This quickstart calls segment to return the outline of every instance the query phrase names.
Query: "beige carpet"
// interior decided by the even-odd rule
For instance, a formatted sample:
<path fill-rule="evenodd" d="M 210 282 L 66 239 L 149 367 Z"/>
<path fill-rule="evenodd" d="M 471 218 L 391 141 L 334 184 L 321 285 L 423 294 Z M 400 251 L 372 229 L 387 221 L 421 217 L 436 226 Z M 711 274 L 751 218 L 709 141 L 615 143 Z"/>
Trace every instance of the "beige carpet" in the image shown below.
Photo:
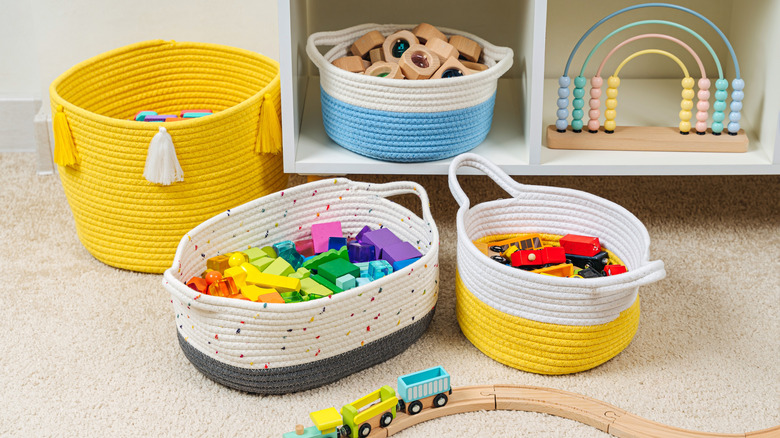
<path fill-rule="evenodd" d="M 304 393 L 269 397 L 245 394 L 213 383 L 193 368 L 178 347 L 171 303 L 157 276 L 117 270 L 99 263 L 80 245 L 58 177 L 36 177 L 34 154 L 1 154 L 0 159 L 0 204 L 2 208 L 2 315 L 0 323 L 0 436 L 221 436 L 278 437 L 299 422 L 310 426 L 308 411 L 346 404 L 407 372 L 439 364 L 450 372 L 454 386 L 501 383 L 544 386 L 576 392 L 607 402 L 648 419 L 686 429 L 735 434 L 780 425 L 780 178 L 770 176 L 722 177 L 527 177 L 523 182 L 581 188 L 624 205 L 646 224 L 652 239 L 651 255 L 666 262 L 668 278 L 641 290 L 642 314 L 638 334 L 624 352 L 597 369 L 569 376 L 541 376 L 513 370 L 482 355 L 461 334 L 454 316 L 455 208 L 444 177 L 411 177 L 428 188 L 441 235 L 441 293 L 436 315 L 427 332 L 413 347 L 394 359 L 330 385 Z M 573 421 L 535 413 L 495 411 L 455 415 L 425 423 L 400 433 L 398 437 L 453 436 L 605 437 L 605 433 Z M 472 199 L 487 200 L 503 196 L 486 178 L 463 177 Z M 358 179 L 383 180 L 387 177 L 352 177 Z"/>

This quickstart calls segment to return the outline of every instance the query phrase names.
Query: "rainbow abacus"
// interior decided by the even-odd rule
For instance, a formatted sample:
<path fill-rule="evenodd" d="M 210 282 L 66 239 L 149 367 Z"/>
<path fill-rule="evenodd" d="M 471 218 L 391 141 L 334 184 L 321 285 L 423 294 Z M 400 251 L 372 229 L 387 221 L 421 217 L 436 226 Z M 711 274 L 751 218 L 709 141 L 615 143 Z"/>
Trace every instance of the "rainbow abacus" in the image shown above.
<path fill-rule="evenodd" d="M 716 145 L 715 151 L 742 152 L 747 149 L 747 138 L 740 128 L 741 113 L 745 82 L 742 78 L 734 49 L 722 31 L 711 21 L 699 13 L 685 7 L 664 3 L 645 3 L 624 8 L 608 15 L 597 22 L 582 35 L 570 54 L 562 76 L 558 79 L 557 119 L 554 127 L 548 128 L 548 146 L 555 148 L 570 148 L 561 145 L 576 142 L 575 136 L 561 137 L 570 133 L 580 133 L 586 128 L 589 133 L 599 133 L 614 134 L 617 127 L 617 99 L 620 82 L 619 74 L 625 65 L 637 57 L 650 54 L 665 56 L 675 62 L 683 73 L 680 111 L 679 134 L 688 135 L 693 128 L 695 134 L 720 136 L 724 129 L 731 136 L 741 138 L 730 141 L 725 139 L 721 140 L 736 145 L 731 149 Z M 724 125 L 729 83 L 724 76 L 722 65 L 711 45 L 700 35 L 691 29 L 675 22 L 663 20 L 640 20 L 623 26 L 608 34 L 596 44 L 587 56 L 578 75 L 572 81 L 568 74 L 574 55 L 585 40 L 595 29 L 617 15 L 633 10 L 650 7 L 669 8 L 685 12 L 699 18 L 715 30 L 728 48 L 734 65 L 736 77 L 731 83 L 732 90 L 728 124 Z M 645 25 L 659 25 L 672 27 L 685 31 L 702 43 L 713 58 L 718 71 L 711 123 L 708 131 L 710 88 L 711 82 L 707 75 L 700 56 L 687 44 L 679 39 L 663 33 L 647 33 L 629 38 L 616 45 L 604 58 L 590 81 L 589 119 L 584 123 L 585 87 L 588 82 L 585 72 L 590 60 L 598 49 L 613 36 L 627 29 Z M 621 61 L 612 75 L 606 79 L 607 84 L 603 127 L 599 121 L 602 90 L 604 83 L 601 73 L 610 57 L 621 48 L 631 43 L 643 39 L 664 39 L 675 43 L 692 55 L 698 67 L 700 77 L 697 82 L 690 74 L 684 63 L 675 55 L 664 50 L 654 49 L 641 50 L 633 53 Z M 574 82 L 571 117 L 569 124 L 569 86 Z M 695 119 L 692 124 L 693 98 L 697 97 Z M 591 142 L 590 146 L 570 147 L 577 149 L 600 149 Z M 637 127 L 621 127 L 623 138 L 631 135 L 625 132 Z M 671 139 L 663 131 L 660 137 Z M 650 132 L 643 127 L 642 136 Z M 691 148 L 682 150 L 710 150 Z M 694 91 L 694 85 L 698 85 L 698 92 Z M 660 150 L 671 150 L 668 146 Z M 604 149 L 618 149 L 611 146 Z"/>

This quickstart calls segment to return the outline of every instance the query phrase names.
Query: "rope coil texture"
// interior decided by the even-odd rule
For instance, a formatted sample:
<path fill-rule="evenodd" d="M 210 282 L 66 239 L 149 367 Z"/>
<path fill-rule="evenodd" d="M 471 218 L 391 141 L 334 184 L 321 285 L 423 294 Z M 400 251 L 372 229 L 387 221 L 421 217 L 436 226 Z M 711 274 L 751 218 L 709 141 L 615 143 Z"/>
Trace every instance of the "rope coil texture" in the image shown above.
<path fill-rule="evenodd" d="M 212 44 L 154 40 L 137 43 L 107 52 L 76 65 L 57 78 L 50 86 L 51 103 L 54 113 L 62 106 L 80 162 L 59 167 L 60 177 L 74 217 L 79 238 L 86 249 L 101 261 L 112 266 L 142 272 L 161 273 L 170 266 L 176 246 L 184 233 L 219 212 L 285 187 L 288 179 L 283 175 L 281 154 L 257 154 L 255 150 L 260 122 L 260 107 L 265 96 L 271 96 L 278 118 L 280 110 L 279 69 L 277 62 L 262 55 L 241 49 Z M 184 181 L 165 186 L 152 184 L 142 176 L 150 142 L 163 124 L 174 141 L 178 159 L 185 175 Z M 151 109 L 161 114 L 174 113 L 186 108 L 210 108 L 216 113 L 207 117 L 162 124 L 129 120 L 138 110 Z"/>
<path fill-rule="evenodd" d="M 513 51 L 509 48 L 495 46 L 476 36 L 452 29 L 440 28 L 447 35 L 463 35 L 479 43 L 483 48 L 483 57 L 488 69 L 474 74 L 442 80 L 392 80 L 348 72 L 332 65 L 334 59 L 347 55 L 350 46 L 359 37 L 372 30 L 377 30 L 385 36 L 402 29 L 411 30 L 415 25 L 396 25 L 364 24 L 337 31 L 315 33 L 309 36 L 306 49 L 309 57 L 319 69 L 323 118 L 326 132 L 339 145 L 359 154 L 386 161 L 415 162 L 448 158 L 474 148 L 484 140 L 490 128 L 498 79 L 513 65 Z M 324 55 L 319 51 L 319 46 L 332 46 Z"/>
<path fill-rule="evenodd" d="M 457 313 L 460 326 L 467 338 L 489 357 L 519 369 L 542 374 L 566 374 L 592 368 L 615 356 L 627 346 L 637 329 L 639 313 L 638 287 L 660 280 L 665 276 L 663 261 L 649 261 L 649 237 L 643 224 L 622 206 L 578 190 L 518 184 L 492 163 L 475 154 L 463 154 L 452 161 L 449 174 L 450 189 L 460 206 L 456 220 L 457 228 L 458 277 L 456 283 Z M 557 245 L 557 238 L 566 234 L 596 235 L 609 252 L 611 263 L 626 264 L 628 273 L 593 279 L 562 278 L 539 275 L 499 264 L 482 254 L 472 243 L 497 237 L 541 232 L 547 244 Z M 511 195 L 510 199 L 481 203 L 473 207 L 457 181 L 457 170 L 464 166 L 480 169 Z"/>
<path fill-rule="evenodd" d="M 302 369 L 319 369 L 320 360 L 347 361 L 363 364 L 357 369 L 350 365 L 351 373 L 388 359 L 402 351 L 422 334 L 430 318 L 438 296 L 438 258 L 439 236 L 430 212 L 427 194 L 419 184 L 408 182 L 369 184 L 337 178 L 302 185 L 266 196 L 215 216 L 189 232 L 181 239 L 173 264 L 164 274 L 163 285 L 171 293 L 178 332 L 189 347 L 185 352 L 197 367 L 218 381 L 223 380 L 213 368 L 222 364 L 230 370 L 230 386 L 248 388 L 254 392 L 274 393 L 305 389 L 334 381 L 341 375 L 333 372 L 297 380 L 287 373 Z M 205 269 L 206 259 L 225 252 L 252 246 L 261 247 L 285 240 L 307 239 L 313 223 L 340 221 L 346 236 L 355 236 L 364 225 L 388 228 L 401 238 L 415 245 L 425 255 L 413 264 L 367 285 L 309 302 L 278 304 L 267 304 L 199 294 L 185 285 L 187 280 Z M 422 218 L 386 198 L 405 194 L 418 195 L 422 205 Z M 357 360 L 353 353 L 365 345 L 372 345 L 371 360 Z M 193 348 L 202 354 L 190 355 Z M 235 367 L 246 371 L 237 373 Z"/>

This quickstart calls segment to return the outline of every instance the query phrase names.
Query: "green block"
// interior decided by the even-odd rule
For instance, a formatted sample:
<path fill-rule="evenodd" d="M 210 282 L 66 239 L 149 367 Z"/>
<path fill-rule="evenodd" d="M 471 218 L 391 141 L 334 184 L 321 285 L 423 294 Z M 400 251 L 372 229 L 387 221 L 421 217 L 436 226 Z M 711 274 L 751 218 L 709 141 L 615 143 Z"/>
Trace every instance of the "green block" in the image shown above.
<path fill-rule="evenodd" d="M 339 293 L 344 291 L 340 288 L 333 283 L 328 280 L 320 275 L 315 274 L 310 276 L 310 279 L 315 281 L 321 285 L 325 287 L 334 293 Z"/>
<path fill-rule="evenodd" d="M 294 278 L 302 279 L 307 278 L 310 276 L 310 272 L 308 269 L 301 267 L 294 273 L 289 275 L 289 277 Z"/>
<path fill-rule="evenodd" d="M 310 299 L 314 299 L 325 296 L 331 295 L 332 291 L 316 281 L 311 278 L 305 278 L 300 280 L 301 282 L 301 291 L 307 295 L 308 295 Z M 311 298 L 313 296 L 316 298 Z"/>
<path fill-rule="evenodd" d="M 264 253 L 263 255 L 264 256 L 260 258 L 250 262 L 250 263 L 262 272 L 263 271 L 276 259 L 268 257 L 266 257 Z"/>
<path fill-rule="evenodd" d="M 266 253 L 264 252 L 259 248 L 255 247 L 252 247 L 248 249 L 243 251 L 242 252 L 248 256 L 250 262 L 260 259 L 264 257 L 267 257 Z"/>
<path fill-rule="evenodd" d="M 338 258 L 337 259 L 327 262 L 319 266 L 317 270 L 317 274 L 325 278 L 330 282 L 335 284 L 337 279 L 345 275 L 351 275 L 354 277 L 360 277 L 360 268 L 349 262 L 349 261 Z"/>
<path fill-rule="evenodd" d="M 266 246 L 260 249 L 269 257 L 274 258 L 278 257 L 278 255 L 275 249 L 271 246 Z"/>
<path fill-rule="evenodd" d="M 321 265 L 328 262 L 339 258 L 349 262 L 348 252 L 346 247 L 344 247 L 338 251 L 334 250 L 330 250 L 326 252 L 320 254 L 304 262 L 303 267 L 304 267 L 310 270 L 317 269 Z"/>
<path fill-rule="evenodd" d="M 291 265 L 287 261 L 280 257 L 273 260 L 271 264 L 267 266 L 263 273 L 287 277 L 289 275 L 294 273 L 295 271 Z"/>
<path fill-rule="evenodd" d="M 304 301 L 302 297 L 299 293 L 295 291 L 290 291 L 292 292 L 280 292 L 281 297 L 284 299 L 285 303 L 293 303 L 300 302 Z"/>

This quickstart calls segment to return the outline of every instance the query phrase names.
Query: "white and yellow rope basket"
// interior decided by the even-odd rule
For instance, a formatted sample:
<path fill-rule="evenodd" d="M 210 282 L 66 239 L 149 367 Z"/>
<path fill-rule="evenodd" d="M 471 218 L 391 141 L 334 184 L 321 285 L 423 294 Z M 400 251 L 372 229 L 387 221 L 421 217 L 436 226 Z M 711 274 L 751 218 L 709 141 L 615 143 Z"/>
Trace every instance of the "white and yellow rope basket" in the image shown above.
<path fill-rule="evenodd" d="M 55 159 L 81 242 L 100 261 L 113 266 L 142 272 L 161 273 L 170 266 L 178 243 L 186 232 L 216 214 L 285 187 L 288 180 L 283 173 L 281 151 L 279 69 L 277 62 L 258 53 L 214 44 L 152 40 L 116 49 L 77 64 L 55 80 L 50 88 L 55 134 Z M 157 134 L 166 131 L 175 148 L 170 149 L 180 166 L 173 183 L 165 186 L 146 179 L 147 155 Z M 161 114 L 178 113 L 181 109 L 213 109 L 214 115 L 184 121 L 157 123 L 132 121 L 134 114 L 141 110 L 153 110 Z"/>
<path fill-rule="evenodd" d="M 643 224 L 623 207 L 594 195 L 570 189 L 518 184 L 491 162 L 475 154 L 464 154 L 454 158 L 449 171 L 450 190 L 460 206 L 457 216 L 457 245 L 456 312 L 462 332 L 479 349 L 488 356 L 504 364 L 526 371 L 543 374 L 566 374 L 590 369 L 607 361 L 626 348 L 637 331 L 639 319 L 638 287 L 663 279 L 665 275 L 663 261 L 649 261 L 649 236 Z M 627 265 L 628 273 L 593 279 L 551 277 L 528 272 L 497 263 L 479 251 L 473 243 L 523 233 L 543 233 L 547 244 L 556 245 L 559 237 L 566 234 L 598 236 L 603 246 L 609 249 L 610 262 Z M 472 205 L 457 181 L 457 170 L 464 166 L 476 168 L 486 174 L 510 194 L 511 198 Z"/>

